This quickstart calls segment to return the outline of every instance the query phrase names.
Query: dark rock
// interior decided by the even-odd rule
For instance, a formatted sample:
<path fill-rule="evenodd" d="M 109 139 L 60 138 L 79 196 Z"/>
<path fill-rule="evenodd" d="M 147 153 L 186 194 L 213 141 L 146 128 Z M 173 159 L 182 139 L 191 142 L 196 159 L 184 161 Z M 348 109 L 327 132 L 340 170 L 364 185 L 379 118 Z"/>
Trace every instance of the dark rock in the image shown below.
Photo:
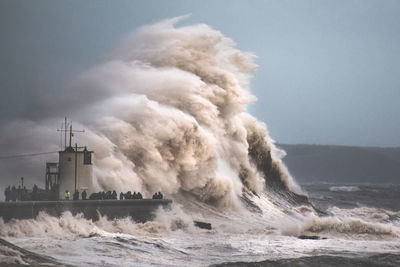
<path fill-rule="evenodd" d="M 311 236 L 305 235 L 301 235 L 297 237 L 300 239 L 304 239 L 315 240 L 327 239 L 324 237 L 322 238 L 318 236 L 313 235 Z"/>
<path fill-rule="evenodd" d="M 212 228 L 211 224 L 209 223 L 198 221 L 194 221 L 194 225 L 199 228 L 204 229 L 211 230 Z"/>

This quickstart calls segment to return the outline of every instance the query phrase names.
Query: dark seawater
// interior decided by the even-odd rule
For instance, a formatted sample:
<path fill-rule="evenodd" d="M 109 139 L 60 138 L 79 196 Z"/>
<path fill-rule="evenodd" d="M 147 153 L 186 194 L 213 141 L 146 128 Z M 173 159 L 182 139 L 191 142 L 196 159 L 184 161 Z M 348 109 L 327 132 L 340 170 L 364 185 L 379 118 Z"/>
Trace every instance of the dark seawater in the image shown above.
<path fill-rule="evenodd" d="M 322 184 L 302 185 L 307 193 L 312 205 L 327 215 L 317 215 L 312 212 L 310 207 L 301 204 L 290 206 L 288 212 L 269 202 L 267 195 L 256 197 L 251 200 L 264 212 L 224 213 L 198 202 L 188 203 L 191 213 L 175 207 L 171 212 L 160 212 L 155 221 L 142 224 L 135 223 L 128 218 L 116 220 L 108 220 L 104 218 L 97 222 L 88 221 L 81 217 L 66 213 L 60 219 L 43 214 L 36 219 L 6 223 L 0 221 L 0 237 L 24 250 L 5 243 L 0 246 L 0 266 L 22 266 L 30 263 L 79 266 L 244 266 L 394 266 L 400 266 L 400 185 Z M 212 224 L 214 228 L 210 231 L 197 228 L 190 224 L 194 218 L 193 214 Z M 301 235 L 318 238 L 314 239 L 300 239 Z"/>
<path fill-rule="evenodd" d="M 400 207 L 400 185 L 389 184 L 385 185 L 361 184 L 343 184 L 321 183 L 319 184 L 303 184 L 302 187 L 307 191 L 310 200 L 315 207 L 323 211 L 327 212 L 327 215 L 335 215 L 330 211 L 333 209 L 347 210 L 352 211 L 358 208 L 362 208 L 371 209 L 376 212 L 382 212 L 393 211 L 394 213 L 389 216 L 388 221 L 400 221 L 399 215 Z M 370 254 L 363 256 L 350 254 L 346 255 L 321 255 L 271 260 L 252 262 L 230 262 L 214 265 L 212 266 L 282 266 L 286 267 L 299 266 L 316 267 L 325 266 L 323 267 L 352 266 L 380 267 L 387 266 L 400 266 L 400 251 L 397 253 L 382 253 Z"/>
<path fill-rule="evenodd" d="M 384 267 L 394 267 L 400 266 L 400 255 L 390 254 L 378 254 L 373 256 L 365 257 L 353 257 L 331 256 L 324 256 L 304 257 L 288 259 L 282 259 L 273 261 L 269 260 L 258 262 L 233 262 L 214 265 L 219 267 L 228 266 L 239 266 L 254 267 L 259 266 L 272 267 L 276 266 L 281 267 L 303 266 L 308 267 L 329 267 L 352 266 Z"/>
<path fill-rule="evenodd" d="M 347 209 L 359 207 L 368 207 L 396 211 L 400 211 L 400 185 L 383 185 L 349 184 L 345 185 L 341 184 L 323 184 L 301 185 L 308 192 L 310 200 L 316 206 L 324 210 L 325 210 L 333 206 L 340 208 L 347 208 Z"/>

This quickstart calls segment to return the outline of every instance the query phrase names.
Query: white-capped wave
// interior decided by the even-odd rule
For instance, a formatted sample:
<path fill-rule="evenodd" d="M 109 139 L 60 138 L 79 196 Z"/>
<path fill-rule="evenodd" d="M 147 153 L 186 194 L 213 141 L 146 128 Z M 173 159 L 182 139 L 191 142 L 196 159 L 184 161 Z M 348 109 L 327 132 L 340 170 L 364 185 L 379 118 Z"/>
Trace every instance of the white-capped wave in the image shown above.
<path fill-rule="evenodd" d="M 332 186 L 328 189 L 331 191 L 340 191 L 349 192 L 353 192 L 361 190 L 359 187 L 355 186 Z"/>

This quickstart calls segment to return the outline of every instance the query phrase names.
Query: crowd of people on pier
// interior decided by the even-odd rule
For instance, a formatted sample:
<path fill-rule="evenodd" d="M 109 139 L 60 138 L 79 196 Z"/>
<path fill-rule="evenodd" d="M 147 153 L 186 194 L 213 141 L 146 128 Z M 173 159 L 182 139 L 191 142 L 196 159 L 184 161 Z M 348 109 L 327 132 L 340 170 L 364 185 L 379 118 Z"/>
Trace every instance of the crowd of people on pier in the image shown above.
<path fill-rule="evenodd" d="M 24 185 L 23 187 L 19 186 L 17 187 L 13 185 L 14 186 L 9 186 L 6 188 L 4 193 L 6 202 L 26 201 L 29 200 L 37 200 L 38 192 L 38 188 L 36 184 L 33 187 L 32 191 L 29 192 L 27 188 Z"/>
<path fill-rule="evenodd" d="M 155 193 L 152 197 L 152 199 L 163 199 L 163 196 L 161 192 L 157 192 L 159 193 Z"/>
<path fill-rule="evenodd" d="M 37 185 L 35 184 L 32 190 L 28 190 L 25 186 L 21 187 L 22 186 L 9 186 L 6 188 L 4 193 L 6 202 L 26 201 L 30 200 L 35 201 L 39 201 L 39 194 Z M 88 197 L 86 190 L 84 190 L 80 193 L 77 189 L 73 194 L 71 199 L 71 193 L 67 189 L 64 196 L 66 200 L 103 200 L 118 200 L 118 193 L 114 190 L 104 191 L 93 193 Z M 138 192 L 133 192 L 129 191 L 125 193 L 120 192 L 119 196 L 119 200 L 138 199 L 143 199 L 142 193 Z M 163 199 L 163 196 L 161 192 L 156 192 L 152 197 L 152 199 Z"/>
<path fill-rule="evenodd" d="M 120 200 L 127 199 L 143 199 L 143 197 L 141 193 L 140 192 L 136 193 L 135 191 L 132 195 L 131 191 L 128 191 L 128 192 L 124 194 L 123 192 L 120 193 L 119 198 Z"/>
<path fill-rule="evenodd" d="M 87 200 L 85 199 L 94 200 L 117 200 L 118 198 L 117 192 L 114 190 L 104 191 L 93 193 L 87 199 L 87 194 L 86 190 L 83 190 L 81 194 L 81 200 Z M 119 196 L 119 200 L 130 199 L 143 199 L 142 193 L 138 192 L 133 192 L 129 191 L 125 193 L 121 192 L 120 192 Z M 152 199 L 163 199 L 163 196 L 161 192 L 158 192 L 153 195 Z M 79 195 L 80 195 L 78 190 L 76 190 L 73 195 L 73 200 L 80 200 Z M 71 198 L 71 194 L 67 189 L 65 192 L 65 200 L 70 200 Z"/>

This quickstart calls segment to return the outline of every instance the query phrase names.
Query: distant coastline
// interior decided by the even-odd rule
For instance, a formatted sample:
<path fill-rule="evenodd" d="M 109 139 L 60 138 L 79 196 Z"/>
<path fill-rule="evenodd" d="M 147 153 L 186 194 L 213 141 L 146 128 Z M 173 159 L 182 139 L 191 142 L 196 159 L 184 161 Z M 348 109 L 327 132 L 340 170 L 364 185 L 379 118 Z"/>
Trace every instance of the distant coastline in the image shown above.
<path fill-rule="evenodd" d="M 304 183 L 321 182 L 346 184 L 357 183 L 390 184 L 400 184 L 400 147 L 369 147 L 349 146 L 327 145 L 289 144 L 277 144 L 278 147 L 286 151 L 287 155 L 283 160 L 287 166 L 290 172 L 300 184 Z"/>

